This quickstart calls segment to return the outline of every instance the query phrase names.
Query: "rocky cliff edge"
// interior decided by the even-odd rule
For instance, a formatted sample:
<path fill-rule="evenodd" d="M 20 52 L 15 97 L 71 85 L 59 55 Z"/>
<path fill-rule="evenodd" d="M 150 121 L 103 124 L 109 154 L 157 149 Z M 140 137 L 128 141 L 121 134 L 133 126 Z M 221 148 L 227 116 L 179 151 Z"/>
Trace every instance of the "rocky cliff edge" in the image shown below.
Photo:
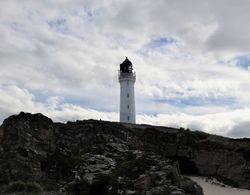
<path fill-rule="evenodd" d="M 194 182 L 183 175 L 213 176 L 233 186 L 250 189 L 250 139 L 231 139 L 208 134 L 201 132 L 193 132 L 188 130 L 146 125 L 136 125 L 102 121 L 90 120 L 62 123 L 55 123 L 47 117 L 41 114 L 22 113 L 6 118 L 0 128 L 0 191 L 4 191 L 13 183 L 21 181 L 25 184 L 35 182 L 45 190 L 61 191 L 60 193 L 74 193 L 90 195 L 136 194 L 141 195 L 203 195 L 202 189 Z"/>

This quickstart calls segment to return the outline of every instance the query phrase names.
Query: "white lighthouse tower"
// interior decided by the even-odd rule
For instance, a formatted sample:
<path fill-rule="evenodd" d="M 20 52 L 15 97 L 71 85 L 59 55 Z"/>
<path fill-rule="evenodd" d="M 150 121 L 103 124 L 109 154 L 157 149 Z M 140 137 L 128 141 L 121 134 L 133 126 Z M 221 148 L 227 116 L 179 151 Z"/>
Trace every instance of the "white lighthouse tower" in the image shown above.
<path fill-rule="evenodd" d="M 135 102 L 134 89 L 134 85 L 136 80 L 136 76 L 134 72 L 133 73 L 133 68 L 132 64 L 127 57 L 126 58 L 120 66 L 119 74 L 120 92 L 120 122 L 131 123 L 136 123 L 135 112 Z"/>

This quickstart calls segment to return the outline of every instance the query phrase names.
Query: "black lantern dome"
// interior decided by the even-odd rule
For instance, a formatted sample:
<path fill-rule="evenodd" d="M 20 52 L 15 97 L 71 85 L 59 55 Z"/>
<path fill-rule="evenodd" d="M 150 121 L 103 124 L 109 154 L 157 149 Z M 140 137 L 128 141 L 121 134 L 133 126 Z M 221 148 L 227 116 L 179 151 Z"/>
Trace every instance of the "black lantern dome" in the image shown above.
<path fill-rule="evenodd" d="M 121 65 L 120 63 L 120 72 L 123 73 L 132 73 L 133 69 L 131 61 L 126 57 L 126 58 L 122 63 Z"/>

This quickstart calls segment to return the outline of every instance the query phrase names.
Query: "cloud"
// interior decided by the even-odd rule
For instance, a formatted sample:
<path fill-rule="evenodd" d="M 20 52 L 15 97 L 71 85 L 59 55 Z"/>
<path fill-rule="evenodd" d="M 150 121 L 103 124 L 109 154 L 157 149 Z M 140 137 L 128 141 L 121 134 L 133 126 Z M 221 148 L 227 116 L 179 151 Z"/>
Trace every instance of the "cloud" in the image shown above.
<path fill-rule="evenodd" d="M 211 114 L 199 114 L 201 113 L 194 114 L 194 112 L 184 114 L 185 109 L 179 109 L 179 111 L 172 107 L 172 114 L 155 114 L 155 115 L 139 113 L 137 115 L 137 122 L 144 124 L 152 124 L 166 126 L 190 128 L 192 130 L 203 130 L 207 132 L 219 135 L 227 135 L 231 137 L 243 137 L 249 136 L 249 125 L 250 121 L 249 118 L 250 108 L 239 109 L 230 111 L 230 110 L 221 109 L 216 111 L 215 108 L 211 108 L 212 110 L 208 112 L 209 106 L 205 112 Z M 28 91 L 14 86 L 1 87 L 0 94 L 1 109 L 0 121 L 12 114 L 16 114 L 22 111 L 34 113 L 40 112 L 50 117 L 55 121 L 65 122 L 70 121 L 88 119 L 100 119 L 105 120 L 118 121 L 118 112 L 107 112 L 86 108 L 73 104 L 65 103 L 64 100 L 58 97 L 49 97 L 43 102 L 36 100 L 34 95 Z"/>
<path fill-rule="evenodd" d="M 218 24 L 217 28 L 207 41 L 207 48 L 211 50 L 227 50 L 244 52 L 248 52 L 249 50 L 250 37 L 248 33 L 245 33 L 250 31 L 250 27 L 247 25 L 245 25 L 250 15 L 248 9 L 250 6 L 250 2 L 246 0 L 241 1 L 239 4 L 232 0 L 228 1 L 223 0 L 219 2 L 217 1 L 213 1 L 211 3 L 214 16 Z M 224 5 L 226 4 L 228 5 L 225 8 Z"/>
<path fill-rule="evenodd" d="M 134 65 L 137 74 L 136 91 L 136 105 L 139 122 L 148 123 L 181 126 L 213 132 L 217 129 L 220 134 L 225 135 L 233 129 L 235 125 L 243 123 L 243 119 L 237 121 L 235 118 L 249 114 L 250 98 L 250 73 L 247 67 L 250 42 L 248 20 L 250 3 L 246 0 L 236 3 L 232 0 L 224 1 L 204 1 L 192 0 L 185 2 L 179 0 L 173 1 L 159 0 L 155 2 L 148 0 L 142 2 L 132 0 L 110 1 L 87 0 L 83 1 L 78 0 L 69 2 L 65 0 L 24 1 L 10 0 L 0 2 L 0 85 L 1 93 L 0 102 L 1 120 L 11 114 L 24 110 L 32 112 L 42 112 L 57 120 L 64 121 L 79 118 L 100 118 L 112 120 L 118 120 L 119 102 L 119 84 L 117 80 L 117 70 L 124 57 L 128 56 Z M 228 121 L 223 126 L 221 121 Z"/>
<path fill-rule="evenodd" d="M 111 121 L 118 121 L 118 112 L 106 112 L 82 107 L 77 105 L 66 103 L 60 97 L 50 97 L 43 102 L 36 100 L 34 95 L 28 91 L 14 86 L 8 86 L 0 89 L 1 110 L 0 121 L 12 114 L 16 114 L 22 111 L 34 113 L 40 112 L 50 117 L 55 121 L 62 122 L 79 120 L 90 119 L 99 119 Z M 144 124 L 151 124 L 175 127 L 179 128 L 180 127 L 188 128 L 192 130 L 200 130 L 219 135 L 227 135 L 231 137 L 240 137 L 249 136 L 249 125 L 250 121 L 249 118 L 250 108 L 244 108 L 231 111 L 229 110 L 223 110 L 200 115 L 188 114 L 181 113 L 176 111 L 171 114 L 159 114 L 153 115 L 141 113 L 137 114 L 137 123 Z"/>
<path fill-rule="evenodd" d="M 250 137 L 250 121 L 244 121 L 246 122 L 242 122 L 237 124 L 233 127 L 231 131 L 229 131 L 227 135 L 231 137 L 241 138 L 242 137 Z"/>
<path fill-rule="evenodd" d="M 50 117 L 55 121 L 65 122 L 67 121 L 74 120 L 95 119 L 100 120 L 98 119 L 113 121 L 117 121 L 118 117 L 117 113 L 111 112 L 103 112 L 71 104 L 67 103 L 64 103 L 62 99 L 58 97 L 48 97 L 44 102 L 36 101 L 35 96 L 28 91 L 14 86 L 8 86 L 0 88 L 0 103 L 1 101 L 0 110 L 1 110 L 0 119 L 2 121 L 10 115 L 19 113 L 21 111 L 29 112 L 34 113 L 42 113 Z"/>
<path fill-rule="evenodd" d="M 188 128 L 192 130 L 206 131 L 206 132 L 214 134 L 227 136 L 234 137 L 249 136 L 249 126 L 250 120 L 249 118 L 250 108 L 246 108 L 242 109 L 239 109 L 231 111 L 229 110 L 222 112 L 213 113 L 209 114 L 197 115 L 180 113 L 166 114 L 159 114 L 154 116 L 146 115 L 141 115 L 137 117 L 137 121 L 140 123 L 155 124 L 159 125 L 177 127 L 177 128 L 181 127 Z"/>

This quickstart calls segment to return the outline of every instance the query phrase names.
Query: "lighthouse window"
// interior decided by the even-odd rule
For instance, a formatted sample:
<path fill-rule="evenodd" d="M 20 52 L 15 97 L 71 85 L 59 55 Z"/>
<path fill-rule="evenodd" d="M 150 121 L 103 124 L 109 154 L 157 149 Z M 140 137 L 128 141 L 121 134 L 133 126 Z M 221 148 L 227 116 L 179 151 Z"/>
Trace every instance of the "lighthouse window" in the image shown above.
<path fill-rule="evenodd" d="M 129 120 L 129 115 L 128 117 L 128 122 Z"/>
<path fill-rule="evenodd" d="M 129 108 L 129 103 L 127 106 L 128 110 Z"/>
<path fill-rule="evenodd" d="M 127 93 L 127 97 L 129 98 L 129 93 Z"/>

